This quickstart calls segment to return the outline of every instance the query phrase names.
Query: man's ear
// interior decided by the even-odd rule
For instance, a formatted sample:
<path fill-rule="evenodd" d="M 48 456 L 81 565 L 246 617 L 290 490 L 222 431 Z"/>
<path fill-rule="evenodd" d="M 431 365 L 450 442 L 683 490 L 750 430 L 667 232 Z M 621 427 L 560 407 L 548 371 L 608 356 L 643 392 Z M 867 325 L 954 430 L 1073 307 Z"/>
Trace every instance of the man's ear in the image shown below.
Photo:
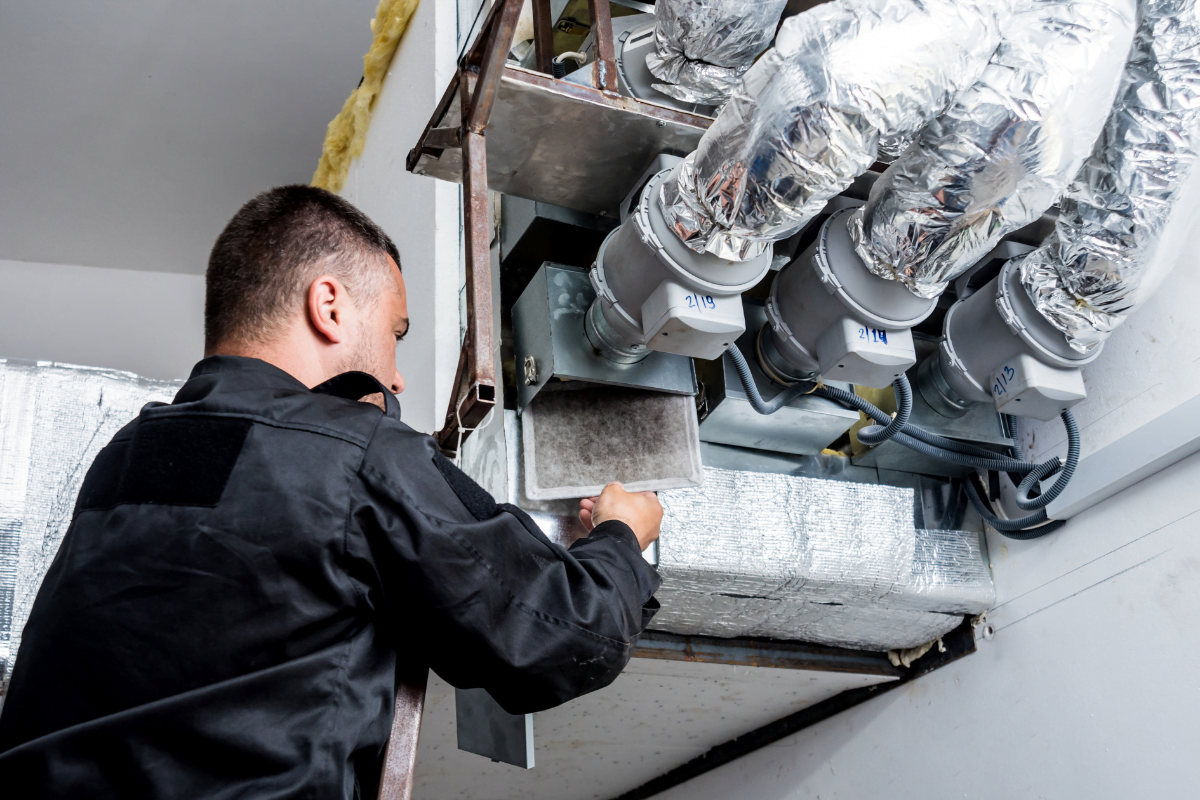
<path fill-rule="evenodd" d="M 318 334 L 323 337 L 331 344 L 344 342 L 348 334 L 348 313 L 351 307 L 345 286 L 335 277 L 330 275 L 321 275 L 310 284 L 307 294 L 306 311 L 310 323 Z"/>

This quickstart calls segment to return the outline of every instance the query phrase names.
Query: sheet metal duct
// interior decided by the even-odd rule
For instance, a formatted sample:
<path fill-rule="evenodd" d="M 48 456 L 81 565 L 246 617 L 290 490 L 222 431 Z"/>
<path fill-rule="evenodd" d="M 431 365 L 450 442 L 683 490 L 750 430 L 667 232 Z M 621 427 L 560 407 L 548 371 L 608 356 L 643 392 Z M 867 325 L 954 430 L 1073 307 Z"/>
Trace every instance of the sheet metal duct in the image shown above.
<path fill-rule="evenodd" d="M 1194 0 L 1153 0 L 1140 4 L 1137 36 L 1114 106 L 1089 158 L 1063 198 L 1055 231 L 1041 247 L 1020 260 L 1021 281 L 1040 313 L 1065 335 L 1072 348 L 1081 353 L 1092 352 L 1140 302 L 1139 289 L 1151 265 L 1156 245 L 1196 155 L 1200 124 L 1200 14 Z"/>
<path fill-rule="evenodd" d="M 170 402 L 181 383 L 146 380 L 130 373 L 46 362 L 0 361 L 0 697 L 6 692 L 22 631 L 38 589 L 70 523 L 78 490 L 97 452 L 150 401 Z"/>
<path fill-rule="evenodd" d="M 703 487 L 659 493 L 665 512 L 657 562 L 664 582 L 657 596 L 662 606 L 651 626 L 674 633 L 793 639 L 872 650 L 914 647 L 938 637 L 962 623 L 962 615 L 983 613 L 996 599 L 978 533 L 913 528 L 913 489 L 708 468 Z"/>
<path fill-rule="evenodd" d="M 646 56 L 646 65 L 661 82 L 653 84 L 654 89 L 682 101 L 716 106 L 726 100 L 755 59 L 770 43 L 787 0 L 660 0 L 655 6 L 655 51 Z"/>
<path fill-rule="evenodd" d="M 868 203 L 849 223 L 858 254 L 877 276 L 902 282 L 919 297 L 934 298 L 955 278 L 995 246 L 1001 237 L 1037 219 L 1060 196 L 1091 151 L 1115 96 L 1134 33 L 1136 9 L 1135 0 L 1018 0 L 1001 24 L 1002 42 L 977 82 L 964 92 L 947 111 L 924 128 L 915 141 L 874 185 Z"/>
<path fill-rule="evenodd" d="M 962 622 L 962 615 L 983 613 L 996 598 L 979 532 L 915 529 L 913 489 L 767 473 L 705 468 L 702 486 L 659 492 L 665 513 L 657 557 L 664 584 L 657 595 L 662 605 L 652 627 L 676 633 L 721 636 L 761 636 L 878 650 L 912 647 L 937 638 Z M 463 469 L 495 495 L 526 508 L 549 538 L 565 546 L 584 533 L 576 517 L 576 500 L 536 501 L 527 497 L 522 469 L 520 418 L 507 410 L 463 444 Z"/>
<path fill-rule="evenodd" d="M 835 0 L 784 21 L 773 47 L 750 69 L 692 155 L 683 162 L 676 178 L 664 183 L 661 194 L 667 221 L 674 233 L 692 249 L 736 260 L 748 260 L 761 254 L 771 242 L 794 234 L 875 160 L 880 139 L 912 136 L 980 75 L 1000 40 L 996 4 L 982 0 Z"/>

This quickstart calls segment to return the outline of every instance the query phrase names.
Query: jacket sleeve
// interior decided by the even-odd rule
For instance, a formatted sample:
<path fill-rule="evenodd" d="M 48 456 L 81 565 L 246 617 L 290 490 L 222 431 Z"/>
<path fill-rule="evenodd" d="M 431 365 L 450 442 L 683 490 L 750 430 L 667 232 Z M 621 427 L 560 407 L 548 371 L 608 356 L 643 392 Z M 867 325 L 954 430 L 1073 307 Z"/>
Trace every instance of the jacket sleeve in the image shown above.
<path fill-rule="evenodd" d="M 634 644 L 658 606 L 652 595 L 661 582 L 655 569 L 643 559 L 632 530 L 622 522 L 603 523 L 568 550 L 550 541 L 527 514 L 515 506 L 497 504 L 489 494 L 437 452 L 431 439 L 401 425 L 384 424 L 374 437 L 360 472 L 364 495 L 352 510 L 357 527 L 365 533 L 398 641 L 398 652 L 423 659 L 443 678 L 458 688 L 484 687 L 511 714 L 543 710 L 610 684 L 625 666 Z"/>

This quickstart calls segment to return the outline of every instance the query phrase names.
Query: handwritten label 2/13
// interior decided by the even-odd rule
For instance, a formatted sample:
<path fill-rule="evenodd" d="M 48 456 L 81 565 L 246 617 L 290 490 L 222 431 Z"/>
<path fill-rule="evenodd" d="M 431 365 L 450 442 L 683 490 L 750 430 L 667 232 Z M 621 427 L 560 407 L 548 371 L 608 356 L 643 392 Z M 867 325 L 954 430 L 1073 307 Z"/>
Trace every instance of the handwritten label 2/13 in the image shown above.
<path fill-rule="evenodd" d="M 999 397 L 1008 393 L 1010 383 L 1015 375 L 1015 371 L 1012 366 L 1005 365 L 996 375 L 992 388 L 992 393 L 994 397 Z"/>

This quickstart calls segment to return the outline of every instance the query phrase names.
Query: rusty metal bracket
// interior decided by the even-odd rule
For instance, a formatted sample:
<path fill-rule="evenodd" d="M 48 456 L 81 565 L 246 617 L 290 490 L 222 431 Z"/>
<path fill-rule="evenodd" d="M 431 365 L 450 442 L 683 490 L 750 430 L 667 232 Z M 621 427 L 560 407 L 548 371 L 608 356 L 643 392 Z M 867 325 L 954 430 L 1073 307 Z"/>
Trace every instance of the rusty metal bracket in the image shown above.
<path fill-rule="evenodd" d="M 426 693 L 428 670 L 420 674 L 397 682 L 394 715 L 389 738 L 384 750 L 383 765 L 378 796 L 379 800 L 408 800 L 411 796 L 418 741 Z"/>
<path fill-rule="evenodd" d="M 618 94 L 616 65 L 609 0 L 589 0 L 588 4 L 596 46 L 596 57 L 593 63 L 593 85 L 605 93 Z"/>
<path fill-rule="evenodd" d="M 460 103 L 461 124 L 457 127 L 436 127 L 437 112 L 423 133 L 421 147 L 432 148 L 461 147 L 465 254 L 467 326 L 444 425 L 434 438 L 443 452 L 456 453 L 464 438 L 482 422 L 497 400 L 490 251 L 491 236 L 485 135 L 522 6 L 521 0 L 498 0 L 490 11 L 478 38 L 464 58 L 456 79 Z M 438 108 L 443 112 L 449 109 L 449 91 Z"/>
<path fill-rule="evenodd" d="M 534 32 L 535 64 L 538 71 L 547 74 L 553 74 L 553 24 L 550 0 L 532 0 L 532 8 Z"/>

